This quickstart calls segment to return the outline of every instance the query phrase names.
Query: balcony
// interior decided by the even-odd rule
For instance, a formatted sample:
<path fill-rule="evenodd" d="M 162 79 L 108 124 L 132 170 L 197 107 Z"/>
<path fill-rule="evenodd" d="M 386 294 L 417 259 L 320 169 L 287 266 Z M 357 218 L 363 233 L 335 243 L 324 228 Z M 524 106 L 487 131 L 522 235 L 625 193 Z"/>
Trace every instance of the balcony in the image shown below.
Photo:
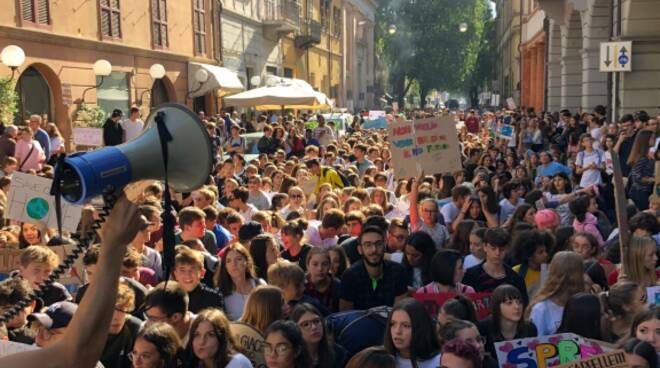
<path fill-rule="evenodd" d="M 297 31 L 299 29 L 300 19 L 300 4 L 295 1 L 289 0 L 268 0 L 264 2 L 264 13 L 262 18 L 262 22 L 265 34 L 274 38 L 280 37 L 283 34 Z"/>
<path fill-rule="evenodd" d="M 295 46 L 300 49 L 308 49 L 321 42 L 321 25 L 318 21 L 310 20 L 302 25 L 300 34 L 295 37 Z"/>

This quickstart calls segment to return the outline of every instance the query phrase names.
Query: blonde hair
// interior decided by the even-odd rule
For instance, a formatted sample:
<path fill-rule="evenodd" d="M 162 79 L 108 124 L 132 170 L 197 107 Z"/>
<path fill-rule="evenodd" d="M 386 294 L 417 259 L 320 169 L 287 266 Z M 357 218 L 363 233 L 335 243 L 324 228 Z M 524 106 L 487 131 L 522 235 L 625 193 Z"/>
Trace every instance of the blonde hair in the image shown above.
<path fill-rule="evenodd" d="M 527 312 L 528 317 L 533 306 L 540 302 L 551 299 L 561 306 L 565 305 L 569 298 L 575 294 L 584 291 L 583 264 L 581 256 L 576 253 L 569 251 L 561 251 L 554 256 L 549 266 L 547 278 L 529 306 Z"/>
<path fill-rule="evenodd" d="M 26 268 L 29 264 L 34 263 L 47 263 L 50 267 L 54 268 L 58 266 L 60 259 L 58 255 L 48 247 L 39 245 L 34 245 L 26 248 L 22 250 L 20 258 L 20 263 L 23 268 Z"/>
<path fill-rule="evenodd" d="M 129 286 L 128 282 L 124 280 L 120 280 L 118 286 L 117 299 L 115 305 L 115 307 L 127 313 L 132 313 L 135 308 L 135 293 L 131 287 Z"/>
<path fill-rule="evenodd" d="M 644 265 L 644 261 L 648 252 L 656 252 L 656 243 L 652 238 L 646 237 L 632 236 L 629 241 L 628 252 L 622 255 L 622 260 L 626 267 L 625 271 L 629 278 L 629 280 L 634 282 L 643 287 L 655 286 L 656 282 L 656 276 L 655 269 L 647 269 Z"/>
<path fill-rule="evenodd" d="M 292 283 L 296 285 L 303 283 L 305 278 L 305 274 L 302 268 L 298 264 L 285 260 L 278 260 L 277 262 L 269 266 L 267 274 L 269 283 L 283 289 Z"/>
<path fill-rule="evenodd" d="M 283 314 L 282 307 L 284 300 L 282 291 L 279 287 L 266 285 L 261 285 L 254 289 L 249 296 L 245 305 L 243 313 L 239 321 L 248 324 L 254 327 L 262 333 L 264 333 L 270 324 L 275 321 L 283 318 Z"/>
<path fill-rule="evenodd" d="M 175 267 L 179 265 L 190 265 L 198 267 L 200 270 L 204 268 L 204 257 L 202 253 L 196 250 L 190 248 L 184 245 L 180 245 L 175 248 L 176 253 L 175 260 Z"/>

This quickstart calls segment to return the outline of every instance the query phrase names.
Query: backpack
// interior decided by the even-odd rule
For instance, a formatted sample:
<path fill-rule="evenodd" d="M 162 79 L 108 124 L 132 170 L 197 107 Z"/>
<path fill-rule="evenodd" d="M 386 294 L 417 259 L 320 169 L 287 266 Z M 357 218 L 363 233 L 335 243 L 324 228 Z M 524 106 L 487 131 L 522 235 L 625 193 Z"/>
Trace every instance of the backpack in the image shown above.
<path fill-rule="evenodd" d="M 333 169 L 337 174 L 340 178 L 342 182 L 344 187 L 348 187 L 352 185 L 351 184 L 347 177 L 340 171 L 339 170 L 335 170 Z M 322 172 L 322 176 L 325 177 L 327 173 L 327 170 L 331 169 L 327 167 L 325 167 Z"/>
<path fill-rule="evenodd" d="M 385 306 L 380 306 L 365 310 L 356 310 L 334 313 L 326 318 L 326 324 L 335 336 L 335 342 L 345 348 L 348 352 L 349 358 L 356 354 L 365 348 L 372 346 L 378 346 L 383 344 L 383 340 L 386 330 L 388 316 L 392 308 Z"/>

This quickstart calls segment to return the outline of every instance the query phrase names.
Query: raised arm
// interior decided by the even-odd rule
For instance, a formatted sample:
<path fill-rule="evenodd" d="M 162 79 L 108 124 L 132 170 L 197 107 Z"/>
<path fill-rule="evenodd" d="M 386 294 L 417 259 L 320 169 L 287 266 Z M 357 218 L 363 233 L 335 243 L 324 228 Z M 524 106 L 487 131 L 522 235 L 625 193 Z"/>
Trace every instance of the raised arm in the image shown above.
<path fill-rule="evenodd" d="M 100 271 L 92 283 L 65 333 L 63 339 L 51 347 L 8 356 L 0 358 L 0 367 L 44 368 L 95 367 L 99 360 L 106 341 L 116 299 L 120 267 L 127 246 L 134 237 L 140 227 L 145 221 L 140 216 L 137 208 L 122 194 L 111 213 L 103 229 L 103 237 L 101 250 L 97 265 Z"/>
<path fill-rule="evenodd" d="M 411 190 L 409 194 L 409 201 L 410 219 L 411 229 L 415 230 L 417 227 L 420 220 L 419 216 L 418 207 L 418 193 L 420 181 L 424 176 L 423 172 L 418 178 L 411 178 L 412 183 L 411 186 Z"/>

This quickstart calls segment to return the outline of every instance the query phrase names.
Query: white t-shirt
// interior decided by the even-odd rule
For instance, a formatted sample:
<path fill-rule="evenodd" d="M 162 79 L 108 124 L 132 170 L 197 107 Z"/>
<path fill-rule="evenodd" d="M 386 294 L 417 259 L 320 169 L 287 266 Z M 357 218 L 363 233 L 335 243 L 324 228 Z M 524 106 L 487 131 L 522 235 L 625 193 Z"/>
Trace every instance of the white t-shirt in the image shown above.
<path fill-rule="evenodd" d="M 140 118 L 134 121 L 127 119 L 123 121 L 122 120 L 121 125 L 125 132 L 125 142 L 131 141 L 137 137 L 142 131 L 144 127 L 144 123 Z"/>
<path fill-rule="evenodd" d="M 472 254 L 468 254 L 464 259 L 463 262 L 463 268 L 466 270 L 474 266 L 481 264 L 484 260 L 485 259 L 480 259 L 478 258 Z"/>
<path fill-rule="evenodd" d="M 454 220 L 459 214 L 460 213 L 460 209 L 455 205 L 453 201 L 450 201 L 443 206 L 441 207 L 440 212 L 442 215 L 444 219 L 445 224 L 447 225 L 451 224 Z"/>
<path fill-rule="evenodd" d="M 557 304 L 550 300 L 545 300 L 534 305 L 531 310 L 530 319 L 537 328 L 538 336 L 545 336 L 555 334 L 562 321 L 564 307 Z"/>
<path fill-rule="evenodd" d="M 321 225 L 319 221 L 310 222 L 310 223 L 306 232 L 305 233 L 305 237 L 310 245 L 326 248 L 337 245 L 338 237 L 336 236 L 330 238 L 322 239 L 320 233 L 319 229 Z"/>
<path fill-rule="evenodd" d="M 417 360 L 417 368 L 436 368 L 439 366 L 441 354 L 439 353 L 430 359 L 422 361 Z M 397 354 L 396 359 L 396 368 L 411 368 L 413 367 L 412 363 L 410 359 L 403 358 Z"/>
<path fill-rule="evenodd" d="M 602 183 L 600 168 L 603 168 L 604 164 L 604 158 L 601 151 L 597 150 L 594 150 L 590 153 L 583 151 L 578 152 L 576 160 L 576 165 L 584 168 L 594 163 L 597 165 L 598 169 L 588 169 L 583 171 L 579 186 L 585 188 L 591 185 L 597 185 Z"/>
<path fill-rule="evenodd" d="M 258 212 L 259 210 L 253 205 L 249 203 L 246 203 L 247 207 L 245 211 L 238 211 L 239 213 L 243 218 L 245 222 L 251 221 L 252 220 L 252 216 Z"/>
<path fill-rule="evenodd" d="M 226 313 L 229 320 L 232 321 L 238 320 L 243 314 L 245 304 L 249 295 L 250 294 L 242 294 L 235 291 L 234 292 L 224 297 L 224 309 Z M 254 279 L 250 279 L 249 281 L 253 289 L 259 285 L 265 284 L 264 280 L 255 281 Z"/>
<path fill-rule="evenodd" d="M 230 361 L 225 367 L 226 368 L 253 368 L 253 366 L 248 358 L 242 354 L 238 353 L 233 355 L 231 360 Z"/>

